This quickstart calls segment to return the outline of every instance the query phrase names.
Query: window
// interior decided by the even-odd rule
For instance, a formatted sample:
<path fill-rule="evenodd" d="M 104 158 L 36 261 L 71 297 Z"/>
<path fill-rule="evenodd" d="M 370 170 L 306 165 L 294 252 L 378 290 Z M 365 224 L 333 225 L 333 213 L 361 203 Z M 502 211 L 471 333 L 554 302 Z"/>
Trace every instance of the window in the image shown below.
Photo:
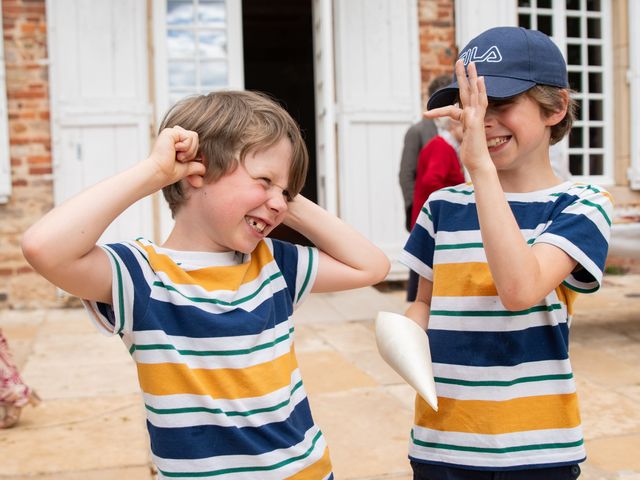
<path fill-rule="evenodd" d="M 154 2 L 154 33 L 157 104 L 159 113 L 166 111 L 167 107 L 183 97 L 228 88 L 242 88 L 241 3 L 236 0 L 165 0 Z"/>
<path fill-rule="evenodd" d="M 611 50 L 608 9 L 610 5 L 607 0 L 518 0 L 518 22 L 520 26 L 539 30 L 553 38 L 564 54 L 567 61 L 570 88 L 576 92 L 574 96 L 578 105 L 576 120 L 568 141 L 569 170 L 573 177 L 579 180 L 608 184 L 613 184 L 612 104 L 611 85 L 612 66 L 609 61 L 612 57 Z"/>
<path fill-rule="evenodd" d="M 0 204 L 8 202 L 11 191 L 11 172 L 8 129 L 8 113 L 5 82 L 5 71 L 3 37 L 2 23 L 0 20 Z"/>

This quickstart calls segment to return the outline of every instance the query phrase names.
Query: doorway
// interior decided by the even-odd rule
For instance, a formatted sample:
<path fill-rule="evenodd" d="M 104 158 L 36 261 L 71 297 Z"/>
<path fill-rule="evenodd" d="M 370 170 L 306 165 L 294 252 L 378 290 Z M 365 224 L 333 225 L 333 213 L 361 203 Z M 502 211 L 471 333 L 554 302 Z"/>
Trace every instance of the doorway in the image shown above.
<path fill-rule="evenodd" d="M 281 104 L 299 124 L 309 153 L 309 165 L 308 174 L 302 194 L 316 203 L 317 201 L 315 100 L 313 60 L 312 0 L 242 0 L 242 9 L 244 69 L 245 89 L 262 91 L 269 94 Z M 302 244 L 310 244 L 306 238 L 286 227 L 280 226 L 270 236 Z"/>

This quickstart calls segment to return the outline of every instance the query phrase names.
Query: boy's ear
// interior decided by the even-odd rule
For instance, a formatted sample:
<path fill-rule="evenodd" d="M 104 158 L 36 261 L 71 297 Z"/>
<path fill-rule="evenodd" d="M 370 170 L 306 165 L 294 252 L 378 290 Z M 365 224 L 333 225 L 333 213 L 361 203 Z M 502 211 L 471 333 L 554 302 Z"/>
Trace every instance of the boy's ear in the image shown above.
<path fill-rule="evenodd" d="M 204 181 L 203 176 L 199 175 L 190 175 L 186 177 L 186 180 L 192 188 L 200 188 L 204 185 Z"/>
<path fill-rule="evenodd" d="M 190 175 L 186 177 L 186 180 L 192 188 L 201 188 L 204 184 L 204 180 L 203 175 Z M 200 155 L 193 160 L 202 163 L 204 163 L 204 156 Z"/>
<path fill-rule="evenodd" d="M 545 118 L 545 122 L 547 126 L 551 127 L 556 125 L 564 119 L 567 113 L 569 102 L 569 92 L 566 90 L 561 90 L 562 100 L 562 107 L 557 111 Z"/>

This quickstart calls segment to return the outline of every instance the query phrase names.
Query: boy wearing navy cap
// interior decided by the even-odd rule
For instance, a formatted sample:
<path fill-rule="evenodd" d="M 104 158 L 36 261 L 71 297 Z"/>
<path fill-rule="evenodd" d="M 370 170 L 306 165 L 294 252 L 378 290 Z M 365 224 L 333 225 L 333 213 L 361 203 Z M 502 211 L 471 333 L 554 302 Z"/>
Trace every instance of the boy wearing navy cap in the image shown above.
<path fill-rule="evenodd" d="M 596 291 L 600 286 L 607 252 L 612 210 L 611 196 L 599 186 L 564 182 L 554 175 L 549 158 L 549 147 L 570 132 L 575 106 L 569 95 L 566 64 L 556 45 L 543 33 L 514 27 L 498 27 L 486 31 L 465 45 L 456 64 L 454 82 L 431 95 L 425 117 L 447 116 L 463 122 L 464 134 L 459 154 L 472 182 L 434 192 L 425 204 L 400 258 L 402 262 L 421 275 L 417 298 L 405 314 L 427 329 L 440 408 L 436 413 L 418 396 L 409 454 L 415 479 L 577 479 L 585 452 L 574 379 L 568 355 L 568 335 L 576 294 Z"/>

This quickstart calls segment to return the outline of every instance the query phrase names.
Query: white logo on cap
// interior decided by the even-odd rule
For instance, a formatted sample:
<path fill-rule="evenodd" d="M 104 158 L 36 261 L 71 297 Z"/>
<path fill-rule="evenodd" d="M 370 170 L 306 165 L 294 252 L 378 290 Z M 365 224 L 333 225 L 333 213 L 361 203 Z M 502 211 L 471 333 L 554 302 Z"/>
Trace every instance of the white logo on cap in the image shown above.
<path fill-rule="evenodd" d="M 474 47 L 465 51 L 459 58 L 463 60 L 464 64 L 467 65 L 472 61 L 476 63 L 487 62 L 497 63 L 502 61 L 502 56 L 497 46 L 493 45 L 484 54 L 480 55 L 477 54 L 477 47 Z"/>

